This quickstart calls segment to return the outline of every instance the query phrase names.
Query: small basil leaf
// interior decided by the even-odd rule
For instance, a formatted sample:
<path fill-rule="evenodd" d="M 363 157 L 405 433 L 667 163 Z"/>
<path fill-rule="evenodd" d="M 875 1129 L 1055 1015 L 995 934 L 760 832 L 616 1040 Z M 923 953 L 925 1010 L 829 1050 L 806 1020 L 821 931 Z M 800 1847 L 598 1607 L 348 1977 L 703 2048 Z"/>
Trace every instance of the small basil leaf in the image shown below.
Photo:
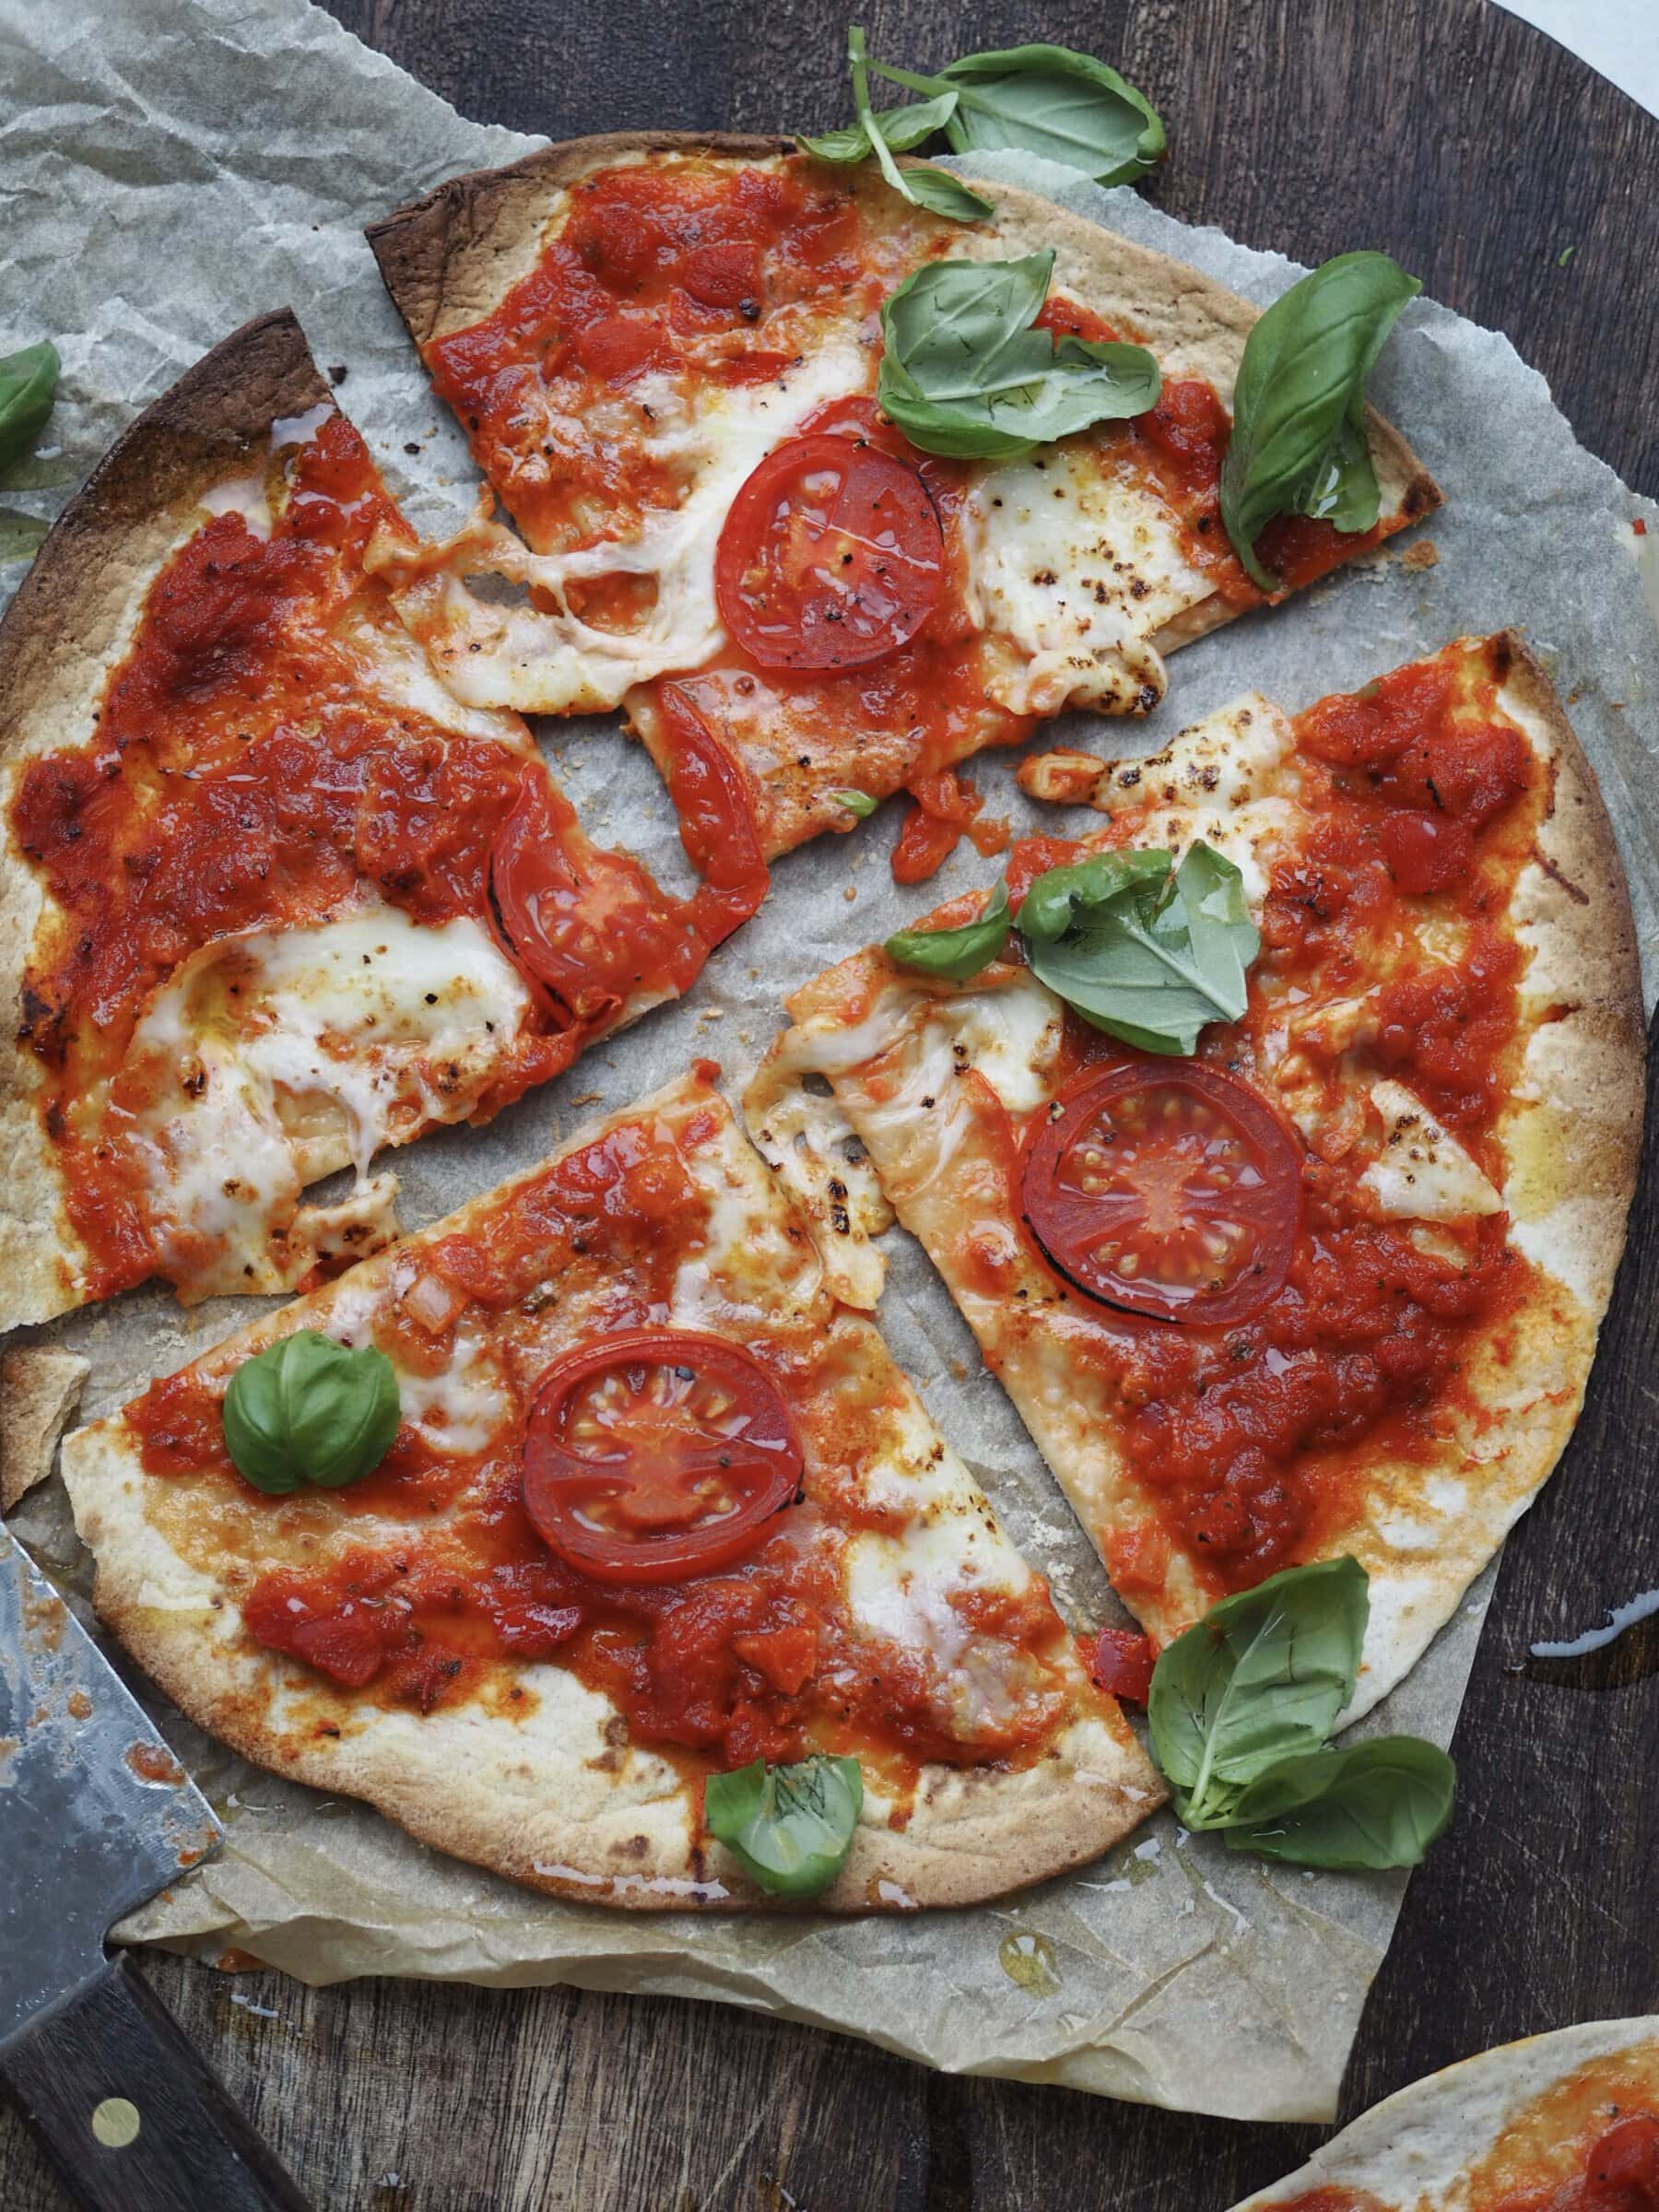
<path fill-rule="evenodd" d="M 347 1348 L 315 1330 L 302 1329 L 266 1348 L 237 1369 L 223 1404 L 223 1425 L 227 1447 L 235 1465 L 252 1485 L 269 1494 L 286 1494 L 307 1483 L 336 1488 L 354 1482 L 382 1462 L 395 1438 L 401 1416 L 395 1370 L 378 1347 Z"/>
<path fill-rule="evenodd" d="M 1356 1559 L 1346 1558 L 1283 1571 L 1254 1588 L 1222 1601 L 1159 1655 L 1147 1706 L 1154 1757 L 1176 1790 L 1177 1814 L 1189 1828 L 1225 1826 L 1235 1817 L 1239 1790 L 1281 1760 L 1320 1750 L 1353 1693 L 1369 1612 L 1368 1576 Z"/>
<path fill-rule="evenodd" d="M 1064 47 L 1041 43 L 971 54 L 948 65 L 940 76 L 959 88 L 959 102 L 947 127 L 951 145 L 959 152 L 1008 148 L 1034 154 L 1079 171 L 1105 185 L 1133 182 L 1154 166 L 1165 150 L 1165 133 L 1159 117 L 1140 93 L 1103 62 Z"/>
<path fill-rule="evenodd" d="M 1190 849 L 1171 881 L 1165 852 L 1102 853 L 1073 869 L 1052 872 L 1064 879 L 1057 887 L 1040 877 L 1022 907 L 1018 926 L 1027 938 L 1031 971 L 1088 1022 L 1143 1050 L 1189 1055 L 1209 1022 L 1239 1019 L 1248 1003 L 1247 970 L 1259 952 L 1259 934 L 1251 921 L 1239 870 L 1213 849 L 1198 841 Z M 1123 872 L 1115 890 L 1106 867 L 1091 878 L 1088 872 L 1107 862 Z M 1095 898 L 1079 895 L 1078 877 L 1100 887 Z"/>
<path fill-rule="evenodd" d="M 1018 926 L 1028 940 L 1053 941 L 1126 888 L 1146 882 L 1160 888 L 1171 873 L 1173 861 L 1164 849 L 1130 848 L 1096 853 L 1084 861 L 1051 869 L 1034 880 L 1022 904 Z"/>
<path fill-rule="evenodd" d="M 848 1855 L 863 1803 L 862 1773 L 855 1758 L 816 1755 L 800 1763 L 773 1767 L 758 1760 L 733 1772 L 711 1776 L 705 1786 L 705 1820 L 709 1832 L 731 1850 L 753 1878 L 771 1894 L 791 1897 L 815 1897 L 831 1885 Z"/>
<path fill-rule="evenodd" d="M 1054 255 L 1050 252 L 1008 261 L 933 263 L 915 272 L 882 306 L 884 351 L 878 381 L 877 403 L 923 450 L 959 458 L 1011 459 L 1100 421 L 1142 414 L 1156 403 L 1161 386 L 1159 367 L 1151 354 L 1138 346 L 1061 338 L 1033 325 L 1046 297 Z"/>
<path fill-rule="evenodd" d="M 1416 1867 L 1450 1822 L 1457 1797 L 1455 1765 L 1444 1750 L 1420 1738 L 1401 1736 L 1370 1739 L 1345 1749 L 1329 1749 L 1270 1767 L 1239 1794 L 1226 1839 L 1229 1848 L 1294 1865 L 1340 1870 Z"/>
<path fill-rule="evenodd" d="M 834 802 L 859 818 L 866 818 L 876 811 L 879 802 L 861 790 L 848 788 L 832 791 L 830 795 Z"/>
<path fill-rule="evenodd" d="M 924 101 L 875 112 L 876 124 L 887 145 L 895 151 L 909 151 L 946 128 L 957 106 L 957 94 L 950 89 Z"/>
<path fill-rule="evenodd" d="M 50 341 L 43 341 L 0 359 L 0 468 L 6 467 L 28 453 L 45 426 L 53 407 L 61 365 L 57 352 Z"/>
<path fill-rule="evenodd" d="M 870 104 L 865 32 L 857 24 L 848 27 L 847 48 L 855 115 L 888 186 L 908 201 L 959 221 L 978 221 L 992 213 L 991 205 L 944 171 L 900 171 L 893 159 L 892 146 L 916 144 L 919 138 L 909 135 L 914 124 L 905 119 L 914 112 L 895 109 L 890 124 L 877 114 Z M 947 112 L 946 92 L 927 104 L 942 122 Z M 930 122 L 918 136 L 927 136 L 935 125 Z"/>
<path fill-rule="evenodd" d="M 862 124 L 856 124 L 816 135 L 797 134 L 795 143 L 807 156 L 832 165 L 853 165 L 865 159 L 872 150 L 870 139 Z"/>
<path fill-rule="evenodd" d="M 1220 509 L 1230 539 L 1253 581 L 1265 592 L 1278 589 L 1277 581 L 1256 560 L 1254 544 L 1269 519 L 1287 512 L 1327 516 L 1342 531 L 1364 531 L 1377 521 L 1381 500 L 1364 429 L 1364 383 L 1396 319 L 1421 284 L 1383 253 L 1359 251 L 1338 256 L 1299 280 L 1257 320 L 1247 339 L 1233 395 L 1234 423 L 1220 480 Z"/>
<path fill-rule="evenodd" d="M 993 205 L 949 171 L 929 167 L 911 167 L 900 172 L 903 178 L 908 197 L 926 210 L 959 222 L 979 222 L 994 214 Z"/>
<path fill-rule="evenodd" d="M 967 980 L 998 958 L 1011 927 L 1010 904 L 1006 883 L 999 880 L 977 921 L 950 929 L 903 931 L 888 938 L 884 949 L 897 964 L 959 982 Z"/>

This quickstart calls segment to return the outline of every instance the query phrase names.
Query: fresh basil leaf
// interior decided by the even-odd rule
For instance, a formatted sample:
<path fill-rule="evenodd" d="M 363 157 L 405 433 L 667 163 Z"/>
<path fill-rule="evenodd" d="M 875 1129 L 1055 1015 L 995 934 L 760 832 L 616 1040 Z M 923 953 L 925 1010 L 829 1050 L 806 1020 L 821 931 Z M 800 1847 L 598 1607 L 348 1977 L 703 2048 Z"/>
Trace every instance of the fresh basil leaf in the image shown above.
<path fill-rule="evenodd" d="M 900 171 L 907 196 L 926 210 L 959 222 L 979 222 L 994 214 L 993 205 L 948 171 L 927 167 L 912 167 Z"/>
<path fill-rule="evenodd" d="M 873 113 L 875 126 L 889 149 L 907 152 L 944 129 L 957 104 L 957 92 L 948 88 L 933 99 Z M 862 122 L 816 136 L 797 135 L 796 143 L 810 156 L 834 165 L 851 165 L 868 158 L 873 150 L 870 134 Z"/>
<path fill-rule="evenodd" d="M 1329 1749 L 1270 1767 L 1240 1793 L 1226 1840 L 1229 1848 L 1294 1865 L 1340 1870 L 1416 1867 L 1450 1822 L 1457 1797 L 1455 1765 L 1444 1750 L 1418 1737 L 1371 1738 L 1346 1749 Z"/>
<path fill-rule="evenodd" d="M 733 1772 L 711 1776 L 705 1786 L 705 1822 L 710 1833 L 731 1849 L 752 1877 L 771 1895 L 814 1897 L 831 1885 L 848 1855 L 863 1803 L 862 1773 L 856 1758 L 815 1755 L 801 1763 L 773 1767 L 758 1760 Z"/>
<path fill-rule="evenodd" d="M 884 947 L 888 956 L 900 965 L 956 981 L 966 981 L 994 960 L 1003 949 L 1011 925 L 1010 904 L 1006 879 L 995 887 L 978 920 L 951 929 L 902 931 L 888 938 Z"/>
<path fill-rule="evenodd" d="M 1367 530 L 1378 520 L 1380 495 L 1364 427 L 1364 384 L 1399 313 L 1422 287 L 1384 253 L 1359 251 L 1336 257 L 1299 280 L 1259 318 L 1247 338 L 1234 392 L 1233 428 L 1220 478 L 1220 511 L 1232 545 L 1251 578 L 1265 592 L 1279 585 L 1255 557 L 1254 544 L 1269 519 L 1288 512 L 1326 517 L 1347 533 Z"/>
<path fill-rule="evenodd" d="M 1321 1750 L 1354 1690 L 1369 1612 L 1368 1576 L 1356 1559 L 1345 1558 L 1284 1571 L 1253 1588 L 1220 1602 L 1160 1653 L 1154 1670 L 1147 1709 L 1154 1757 L 1175 1790 L 1177 1814 L 1188 1828 L 1225 1827 L 1236 1818 L 1240 1790 L 1280 1761 Z"/>
<path fill-rule="evenodd" d="M 830 794 L 830 799 L 859 818 L 865 818 L 875 813 L 879 803 L 876 798 L 856 788 L 836 789 Z"/>
<path fill-rule="evenodd" d="M 914 145 L 938 126 L 931 120 L 918 131 L 913 121 L 916 111 L 892 110 L 891 120 L 877 115 L 871 106 L 868 85 L 866 45 L 863 28 L 855 24 L 847 30 L 847 52 L 856 120 L 888 186 L 906 200 L 959 221 L 979 221 L 993 213 L 990 204 L 946 171 L 901 171 L 893 159 L 892 147 Z M 949 88 L 942 88 L 928 106 L 942 123 L 952 110 L 946 103 Z"/>
<path fill-rule="evenodd" d="M 43 341 L 0 359 L 0 468 L 7 467 L 29 451 L 51 415 L 61 368 L 59 356 L 50 341 Z"/>
<path fill-rule="evenodd" d="M 395 1371 L 386 1355 L 374 1347 L 349 1349 L 315 1330 L 302 1329 L 267 1347 L 237 1369 L 223 1404 L 223 1426 L 227 1447 L 235 1465 L 252 1485 L 271 1495 L 288 1494 L 306 1482 L 334 1488 L 354 1482 L 382 1462 L 395 1438 L 401 1416 Z"/>
<path fill-rule="evenodd" d="M 1039 43 L 972 53 L 950 64 L 935 78 L 873 64 L 876 72 L 889 80 L 920 90 L 954 85 L 960 98 L 946 129 L 956 151 L 1011 149 L 1031 153 L 1079 171 L 1105 185 L 1134 182 L 1156 164 L 1166 149 L 1162 122 L 1143 95 L 1102 61 L 1061 46 Z"/>
<path fill-rule="evenodd" d="M 1027 940 L 1053 942 L 1126 889 L 1147 883 L 1161 888 L 1174 864 L 1166 849 L 1129 848 L 1095 853 L 1086 860 L 1050 870 L 1034 879 L 1022 904 L 1018 926 Z"/>
<path fill-rule="evenodd" d="M 877 402 L 916 444 L 926 451 L 960 458 L 1011 459 L 1100 421 L 1142 414 L 1156 403 L 1162 381 L 1154 357 L 1139 346 L 1060 338 L 1033 325 L 1046 297 L 1054 255 L 1050 252 L 1009 261 L 940 261 L 916 271 L 883 305 L 884 352 L 878 379 Z"/>
<path fill-rule="evenodd" d="M 1171 880 L 1167 853 L 1101 854 L 1074 869 L 1052 872 L 1065 878 L 1083 877 L 1102 887 L 1091 900 L 1072 883 L 1036 879 L 1017 924 L 1027 939 L 1031 971 L 1088 1022 L 1149 1053 L 1190 1054 L 1209 1022 L 1239 1019 L 1248 1002 L 1247 971 L 1260 950 L 1259 934 L 1250 917 L 1238 868 L 1201 841 L 1191 848 Z M 1098 863 L 1115 863 L 1123 879 L 1113 890 L 1107 868 L 1089 878 Z"/>

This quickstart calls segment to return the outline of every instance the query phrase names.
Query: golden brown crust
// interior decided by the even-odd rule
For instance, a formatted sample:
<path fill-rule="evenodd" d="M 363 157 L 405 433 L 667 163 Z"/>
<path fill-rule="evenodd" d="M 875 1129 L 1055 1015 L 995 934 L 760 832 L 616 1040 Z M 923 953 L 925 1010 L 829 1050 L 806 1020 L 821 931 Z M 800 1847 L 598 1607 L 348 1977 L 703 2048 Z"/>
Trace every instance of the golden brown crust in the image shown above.
<path fill-rule="evenodd" d="M 14 1347 L 0 1357 L 0 1514 L 10 1513 L 25 1494 L 50 1474 L 59 1441 L 77 1407 L 89 1362 L 79 1355 L 42 1346 Z"/>
<path fill-rule="evenodd" d="M 117 1414 L 75 1434 L 65 1446 L 64 1470 L 79 1532 L 96 1555 L 98 1611 L 152 1678 L 193 1721 L 248 1758 L 286 1776 L 368 1801 L 424 1841 L 553 1894 L 640 1909 L 773 1905 L 700 1830 L 700 1788 L 649 1749 L 629 1746 L 611 1702 L 551 1664 L 522 1668 L 531 1711 L 476 1700 L 425 1713 L 371 1704 L 243 1635 L 235 1596 L 248 1576 L 233 1550 L 206 1566 L 183 1557 L 151 1508 L 174 1484 L 144 1473 L 133 1435 Z M 1041 1879 L 1104 1852 L 1161 1801 L 1161 1787 L 1121 1717 L 1108 1723 L 1078 1667 L 1075 1705 L 1046 1755 L 1026 1771 L 925 1769 L 909 1822 L 889 1828 L 871 1805 L 845 1869 L 818 1908 L 851 1912 L 965 1904 Z M 490 1220 L 512 1183 L 235 1335 L 206 1357 L 215 1371 L 232 1366 L 295 1327 L 324 1324 L 336 1300 L 370 1297 L 412 1251 Z M 728 1190 L 759 1210 L 746 1245 L 770 1251 L 772 1233 L 810 1255 L 777 1189 L 728 1116 L 721 1156 Z M 613 1120 L 708 1111 L 710 1093 L 686 1078 Z M 862 1335 L 856 1357 L 885 1363 L 887 1353 L 870 1324 L 833 1310 L 818 1290 L 828 1325 Z"/>
<path fill-rule="evenodd" d="M 206 490 L 239 470 L 274 420 L 304 412 L 330 396 L 295 317 L 284 311 L 251 321 L 228 336 L 135 420 L 59 517 L 0 625 L 0 804 L 9 809 L 17 771 L 31 756 L 88 738 L 108 674 L 124 649 L 143 594 Z M 35 1108 L 39 1065 L 18 1042 L 21 982 L 42 908 L 41 882 L 8 831 L 0 853 L 0 1155 L 6 1171 L 0 1204 L 0 1329 L 48 1317 L 80 1302 L 84 1252 L 63 1214 L 59 1169 Z"/>

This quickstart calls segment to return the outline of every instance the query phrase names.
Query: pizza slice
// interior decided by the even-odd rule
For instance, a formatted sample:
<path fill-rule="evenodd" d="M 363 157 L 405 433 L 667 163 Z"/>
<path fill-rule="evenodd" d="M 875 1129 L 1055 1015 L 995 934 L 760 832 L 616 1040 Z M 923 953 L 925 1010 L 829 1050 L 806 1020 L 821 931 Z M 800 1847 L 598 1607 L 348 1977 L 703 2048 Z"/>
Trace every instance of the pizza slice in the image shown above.
<path fill-rule="evenodd" d="M 1369 2111 L 1324 2146 L 1296 2174 L 1235 2206 L 1234 2212 L 1649 2212 L 1659 2204 L 1659 2018 L 1589 2022 L 1490 2050 L 1408 2086 Z"/>
<path fill-rule="evenodd" d="M 891 194 L 873 169 L 832 171 L 764 139 L 629 133 L 573 142 L 451 183 L 371 229 L 382 274 L 439 391 L 463 423 L 488 487 L 479 518 L 446 546 L 398 551 L 387 563 L 402 609 L 463 700 L 565 714 L 622 706 L 675 792 L 715 751 L 724 765 L 726 811 L 772 858 L 907 787 L 919 799 L 894 864 L 902 881 L 930 874 L 967 828 L 988 851 L 1003 837 L 953 770 L 982 747 L 1016 744 L 1065 708 L 1142 714 L 1164 695 L 1166 653 L 1265 600 L 1230 547 L 1217 502 L 1233 382 L 1255 309 L 1206 277 L 1012 186 L 980 186 L 995 211 L 985 223 L 952 224 Z M 1163 373 L 1156 405 L 1006 459 L 950 459 L 916 450 L 876 405 L 884 306 L 906 281 L 947 264 L 972 286 L 1020 287 L 1006 272 L 1043 255 L 1030 305 L 1040 333 L 1144 344 Z M 1428 512 L 1440 494 L 1399 436 L 1373 413 L 1367 432 L 1382 490 L 1376 527 L 1350 534 L 1302 517 L 1271 523 L 1257 549 L 1288 591 Z M 488 519 L 498 496 L 523 536 Z M 497 582 L 488 600 L 465 588 L 476 573 Z"/>
<path fill-rule="evenodd" d="M 276 1772 L 368 1801 L 429 1843 L 553 1893 L 637 1907 L 734 1907 L 771 1898 L 704 1830 L 704 1791 L 729 1771 L 856 1760 L 864 1807 L 828 1905 L 855 1911 L 971 1902 L 1095 1856 L 1159 1803 L 1163 1790 L 1113 1700 L 1095 1688 L 1076 1642 L 867 1320 L 833 1297 L 811 1241 L 701 1065 L 529 1171 L 239 1335 L 66 1442 L 63 1465 L 79 1531 L 96 1556 L 98 1610 L 148 1673 L 193 1720 Z"/>
<path fill-rule="evenodd" d="M 1409 1668 L 1551 1469 L 1576 1419 L 1625 1232 L 1642 1112 L 1643 1027 L 1632 923 L 1617 851 L 1593 777 L 1544 672 L 1513 632 L 1468 640 L 1290 718 L 1255 695 L 1096 781 L 1110 824 L 1083 841 L 1036 838 L 1014 848 L 1006 877 L 1018 923 L 976 896 L 942 909 L 918 932 L 853 957 L 806 985 L 747 1102 L 751 1130 L 809 1211 L 841 1295 L 868 1305 L 881 1286 L 877 1235 L 894 1214 L 924 1245 L 1100 1550 L 1116 1589 L 1159 1644 L 1192 1624 L 1214 1600 L 1286 1566 L 1350 1552 L 1370 1572 L 1371 1613 L 1357 1709 L 1368 1707 Z"/>
<path fill-rule="evenodd" d="M 390 1235 L 394 1178 L 368 1173 L 372 1154 L 439 1123 L 486 1116 L 568 1065 L 592 1038 L 687 986 L 714 943 L 764 888 L 724 854 L 697 899 L 669 899 L 629 857 L 590 845 L 517 715 L 463 705 L 441 684 L 363 563 L 371 543 L 413 543 L 359 435 L 335 406 L 291 314 L 253 322 L 215 349 L 133 425 L 63 515 L 0 627 L 5 983 L 17 1010 L 0 1044 L 0 1108 L 9 1174 L 0 1210 L 0 1327 L 38 1319 L 161 1275 L 185 1296 L 286 1288 Z M 305 1186 L 349 1164 L 358 1182 L 342 1201 L 306 1206 Z"/>

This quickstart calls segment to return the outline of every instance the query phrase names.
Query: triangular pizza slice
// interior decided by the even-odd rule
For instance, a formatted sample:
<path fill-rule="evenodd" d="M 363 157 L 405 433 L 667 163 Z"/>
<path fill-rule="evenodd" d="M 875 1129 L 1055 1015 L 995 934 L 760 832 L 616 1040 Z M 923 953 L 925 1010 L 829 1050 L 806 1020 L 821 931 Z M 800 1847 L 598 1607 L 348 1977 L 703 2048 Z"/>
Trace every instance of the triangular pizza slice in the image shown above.
<path fill-rule="evenodd" d="M 1181 735 L 1159 754 L 1080 771 L 1111 823 L 1085 840 L 1030 839 L 1009 857 L 1012 930 L 976 894 L 929 917 L 925 931 L 972 925 L 966 938 L 914 937 L 854 956 L 806 986 L 747 1103 L 755 1137 L 806 1206 L 843 1296 L 873 1303 L 883 1265 L 873 1238 L 895 1214 L 925 1246 L 1100 1552 L 1117 1591 L 1160 1643 L 1219 1598 L 1286 1566 L 1349 1552 L 1370 1571 L 1371 1620 L 1358 1707 L 1369 1706 L 1412 1665 L 1551 1469 L 1576 1419 L 1624 1235 L 1640 1139 L 1644 1034 L 1633 928 L 1618 853 L 1594 778 L 1540 665 L 1512 632 L 1468 640 L 1290 718 L 1256 694 Z M 1072 757 L 1030 765 L 1037 787 L 1080 777 Z"/>
<path fill-rule="evenodd" d="M 907 787 L 920 802 L 894 862 L 902 880 L 921 879 L 971 824 L 986 850 L 998 839 L 952 771 L 984 747 L 1016 744 L 1065 707 L 1142 714 L 1164 695 L 1166 653 L 1265 600 L 1230 547 L 1217 501 L 1234 381 L 1255 309 L 1209 278 L 1012 185 L 981 185 L 994 212 L 982 223 L 952 223 L 901 200 L 872 167 L 834 171 L 768 139 L 624 133 L 578 141 L 451 182 L 370 231 L 384 278 L 432 377 L 522 538 L 482 515 L 449 545 L 395 555 L 399 604 L 464 700 L 566 714 L 622 705 L 675 792 L 722 763 L 726 813 L 771 859 Z M 971 282 L 1036 269 L 1039 333 L 1144 344 L 1162 372 L 1155 406 L 1004 459 L 946 458 L 913 448 L 876 406 L 884 306 L 906 280 L 949 262 Z M 1382 492 L 1376 526 L 1350 534 L 1301 516 L 1271 523 L 1258 552 L 1289 590 L 1428 512 L 1440 494 L 1398 434 L 1373 414 L 1367 431 Z M 963 358 L 990 342 L 982 301 Z M 465 588 L 475 573 L 496 580 L 488 599 Z"/>
<path fill-rule="evenodd" d="M 0 1043 L 0 1116 L 9 1175 L 0 1207 L 0 1326 L 41 1318 L 159 1275 L 187 1297 L 286 1288 L 390 1235 L 394 1178 L 368 1173 L 371 1154 L 440 1123 L 482 1118 L 570 1065 L 590 1040 L 685 986 L 752 897 L 708 886 L 691 901 L 668 898 L 630 857 L 591 845 L 516 714 L 462 706 L 436 677 L 364 563 L 371 544 L 413 544 L 361 439 L 335 406 L 291 314 L 275 314 L 234 333 L 133 424 L 61 518 L 0 627 L 0 900 L 6 918 L 0 974 L 16 1011 Z M 355 1162 L 358 1186 L 343 1201 L 307 1206 L 305 1186 Z"/>
<path fill-rule="evenodd" d="M 96 1556 L 98 1610 L 158 1683 L 195 1722 L 276 1772 L 371 1802 L 424 1841 L 553 1893 L 634 1907 L 727 1907 L 772 1900 L 704 1820 L 713 1778 L 757 1763 L 822 1775 L 814 1760 L 856 1760 L 863 1806 L 827 1905 L 857 1911 L 972 1902 L 1095 1856 L 1153 1809 L 1163 1790 L 1114 1701 L 1095 1687 L 1077 1644 L 867 1320 L 833 1296 L 813 1242 L 701 1065 L 517 1178 L 237 1335 L 65 1443 L 63 1465 L 79 1531 Z"/>

